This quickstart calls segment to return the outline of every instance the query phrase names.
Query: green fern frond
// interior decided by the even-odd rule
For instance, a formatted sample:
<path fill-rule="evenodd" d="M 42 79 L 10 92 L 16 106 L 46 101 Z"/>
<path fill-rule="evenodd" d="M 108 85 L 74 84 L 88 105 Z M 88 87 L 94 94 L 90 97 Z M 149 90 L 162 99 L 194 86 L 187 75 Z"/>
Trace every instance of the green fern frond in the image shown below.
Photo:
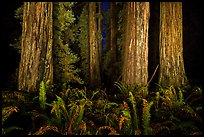
<path fill-rule="evenodd" d="M 194 101 L 201 99 L 203 98 L 201 98 L 202 96 L 202 88 L 196 86 L 196 87 L 193 88 L 190 95 L 187 97 L 186 96 L 185 102 L 188 102 L 190 104 L 194 103 Z"/>
<path fill-rule="evenodd" d="M 117 133 L 117 132 L 113 127 L 109 126 L 101 126 L 103 127 L 98 127 L 100 128 L 96 131 L 96 135 L 102 135 L 99 133 L 103 130 L 109 130 L 110 131 L 108 135 L 119 135 L 119 133 Z"/>
<path fill-rule="evenodd" d="M 93 93 L 91 98 L 89 99 L 92 100 L 93 99 L 95 95 L 99 93 L 99 91 L 97 91 Z"/>
<path fill-rule="evenodd" d="M 77 106 L 74 114 L 73 113 L 72 119 L 69 125 L 69 127 L 67 133 L 68 135 L 72 135 L 73 133 L 73 126 L 76 121 L 78 117 L 78 115 L 81 109 L 80 110 L 80 106 Z"/>
<path fill-rule="evenodd" d="M 133 107 L 129 107 L 132 108 L 131 112 L 132 110 L 131 117 L 133 131 L 137 130 L 139 127 L 139 119 L 137 114 L 136 101 L 135 102 L 134 97 L 132 93 L 133 92 L 129 92 L 129 98 L 128 98 L 132 106 Z"/>
<path fill-rule="evenodd" d="M 46 98 L 47 100 L 46 95 L 46 85 L 43 80 L 40 84 L 40 89 L 39 96 L 39 100 L 41 108 L 45 110 L 46 106 L 45 103 L 46 105 Z"/>
<path fill-rule="evenodd" d="M 18 110 L 19 110 L 17 106 L 7 106 L 9 107 L 4 107 L 2 110 L 2 126 L 4 123 L 8 118 L 12 113 L 13 115 L 13 112 L 18 112 Z"/>
<path fill-rule="evenodd" d="M 138 85 L 136 89 L 136 93 L 137 95 L 143 97 L 141 98 L 146 98 L 147 97 L 149 93 L 148 92 L 148 87 L 143 85 L 138 86 L 140 85 Z"/>
<path fill-rule="evenodd" d="M 54 126 L 51 126 L 47 125 L 49 126 L 44 126 L 42 127 L 37 131 L 33 134 L 31 135 L 43 135 L 47 132 L 50 131 L 54 131 L 59 133 L 58 127 Z"/>
<path fill-rule="evenodd" d="M 51 110 L 51 113 L 55 113 L 54 114 L 59 121 L 61 121 L 61 110 L 59 105 L 58 105 L 57 101 L 53 101 L 52 104 L 53 106 Z"/>
<path fill-rule="evenodd" d="M 19 127 L 13 126 L 6 128 L 2 128 L 2 135 L 5 135 L 15 130 L 22 130 L 24 129 Z"/>
<path fill-rule="evenodd" d="M 150 124 L 149 126 L 150 122 L 150 117 L 151 117 L 150 113 L 150 109 L 153 104 L 153 102 L 152 100 L 149 104 L 146 99 L 143 99 L 143 108 L 142 119 L 143 133 L 144 135 L 148 135 L 150 130 Z"/>
<path fill-rule="evenodd" d="M 183 95 L 182 90 L 179 90 L 179 96 L 178 94 L 179 98 L 179 101 L 182 105 L 182 103 L 185 104 Z"/>
<path fill-rule="evenodd" d="M 116 106 L 117 108 L 118 104 L 114 102 L 106 102 L 103 109 L 105 113 L 105 110 L 113 107 L 114 106 Z"/>
<path fill-rule="evenodd" d="M 76 132 L 77 129 L 78 131 L 79 125 L 81 123 L 84 113 L 84 108 L 85 104 L 82 104 L 78 107 L 80 107 L 80 112 L 79 110 L 78 116 L 73 126 L 73 128 Z"/>
<path fill-rule="evenodd" d="M 115 86 L 118 88 L 121 93 L 127 96 L 127 94 L 129 91 L 128 87 L 125 83 L 119 82 L 115 82 L 114 85 Z"/>
<path fill-rule="evenodd" d="M 57 119 L 61 121 L 63 115 L 65 119 L 68 120 L 68 115 L 69 115 L 67 110 L 65 104 L 64 100 L 60 97 L 56 95 L 57 101 L 53 101 L 52 106 L 53 104 L 53 107 L 51 111 L 51 113 L 55 112 L 54 113 Z"/>
<path fill-rule="evenodd" d="M 156 92 L 156 98 L 155 96 L 156 100 L 156 105 L 158 106 L 156 106 L 158 109 L 159 105 L 160 97 L 160 93 L 158 92 Z"/>
<path fill-rule="evenodd" d="M 77 105 L 76 106 L 77 102 L 75 102 L 70 104 L 69 103 L 68 107 L 71 107 L 69 111 L 68 120 L 69 124 L 70 123 L 72 118 L 74 114 L 75 109 L 76 111 Z"/>

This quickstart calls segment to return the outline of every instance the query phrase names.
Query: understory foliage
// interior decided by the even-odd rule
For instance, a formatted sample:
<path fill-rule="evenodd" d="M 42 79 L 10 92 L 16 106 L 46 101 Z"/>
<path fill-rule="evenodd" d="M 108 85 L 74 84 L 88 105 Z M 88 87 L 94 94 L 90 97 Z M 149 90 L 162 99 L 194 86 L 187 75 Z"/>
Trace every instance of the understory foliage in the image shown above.
<path fill-rule="evenodd" d="M 76 31 L 76 42 L 77 42 L 80 49 L 80 58 L 81 66 L 83 80 L 87 83 L 89 82 L 89 30 L 86 28 L 89 28 L 89 20 L 88 3 L 86 3 L 82 10 L 82 12 L 78 18 L 78 23 L 76 24 L 77 28 L 75 31 Z"/>
<path fill-rule="evenodd" d="M 70 43 L 71 43 L 73 39 L 73 34 L 71 30 L 70 32 L 71 26 L 75 20 L 75 18 L 72 11 L 72 7 L 74 6 L 75 2 L 61 2 L 57 3 L 54 3 L 53 6 L 53 22 L 54 29 L 53 33 L 54 37 L 53 42 L 54 40 L 53 48 L 53 52 L 54 80 L 56 80 L 56 83 L 63 83 L 73 81 L 77 83 L 83 83 L 83 82 L 78 75 L 79 71 L 79 69 L 75 66 L 79 59 L 76 54 L 74 54 L 70 48 Z"/>
<path fill-rule="evenodd" d="M 6 106 L 8 107 L 4 107 L 2 110 L 2 125 L 4 125 L 4 123 L 9 117 L 12 113 L 17 112 L 18 112 L 18 108 L 15 106 Z M 2 127 L 2 135 L 4 135 L 14 130 L 22 130 L 22 128 L 15 126 L 12 126 L 8 127 L 4 128 L 6 127 Z"/>
<path fill-rule="evenodd" d="M 112 100 L 105 89 L 101 89 L 89 90 L 85 87 L 80 89 L 76 88 L 61 86 L 65 87 L 59 91 L 55 91 L 53 85 L 50 85 L 49 81 L 46 82 L 42 81 L 39 90 L 39 94 L 31 95 L 29 93 L 13 92 L 15 93 L 4 92 L 3 97 L 2 126 L 2 134 L 15 134 L 16 131 L 21 131 L 21 134 L 34 135 L 172 135 L 176 134 L 183 135 L 201 135 L 202 133 L 201 127 L 202 123 L 202 110 L 201 101 L 202 89 L 198 87 L 187 88 L 176 88 L 172 86 L 164 88 L 158 85 L 158 88 L 152 93 L 147 94 L 144 91 L 148 92 L 147 87 L 137 87 L 129 86 L 121 82 L 115 82 L 115 86 L 117 91 L 116 95 L 112 95 L 116 100 Z M 19 126 L 15 124 L 10 124 L 6 126 L 6 120 L 15 116 L 15 114 L 19 114 L 22 121 L 26 115 L 27 119 L 32 119 L 29 124 L 31 128 L 26 128 L 27 125 L 23 125 Z M 124 96 L 118 100 L 116 98 Z M 9 131 L 5 129 L 10 128 Z"/>

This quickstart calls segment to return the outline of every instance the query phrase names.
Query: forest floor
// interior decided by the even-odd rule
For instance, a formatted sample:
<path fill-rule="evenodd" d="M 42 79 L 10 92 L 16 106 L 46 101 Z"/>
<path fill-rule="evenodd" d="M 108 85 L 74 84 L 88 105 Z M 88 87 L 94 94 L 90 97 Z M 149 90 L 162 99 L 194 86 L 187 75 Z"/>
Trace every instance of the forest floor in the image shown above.
<path fill-rule="evenodd" d="M 2 91 L 2 135 L 175 135 L 202 135 L 202 88 L 198 86 L 190 86 L 182 88 L 177 88 L 170 86 L 165 88 L 158 85 L 153 91 L 144 86 L 138 86 L 130 87 L 120 82 L 115 82 L 113 89 L 97 89 L 91 90 L 85 87 L 81 88 L 71 87 L 69 84 L 60 90 L 56 90 L 54 86 L 47 83 L 42 82 L 39 91 L 35 93 L 29 93 L 21 91 Z"/>

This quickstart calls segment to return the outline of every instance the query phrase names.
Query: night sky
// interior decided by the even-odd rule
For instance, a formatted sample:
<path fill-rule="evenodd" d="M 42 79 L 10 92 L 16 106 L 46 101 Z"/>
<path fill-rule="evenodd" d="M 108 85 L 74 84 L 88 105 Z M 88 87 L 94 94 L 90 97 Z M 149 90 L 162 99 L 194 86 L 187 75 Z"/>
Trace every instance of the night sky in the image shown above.
<path fill-rule="evenodd" d="M 102 10 L 104 11 L 108 9 L 109 7 L 109 2 L 103 2 L 102 5 Z M 102 36 L 103 36 L 102 43 L 103 47 L 105 44 L 105 39 L 106 35 L 105 31 L 103 31 Z M 104 30 L 106 26 L 103 24 L 103 25 Z"/>
<path fill-rule="evenodd" d="M 204 71 L 203 64 L 203 28 L 202 23 L 203 25 L 202 17 L 203 19 L 202 3 L 196 2 L 187 2 L 183 4 L 183 33 L 184 57 L 186 73 L 188 77 L 189 78 L 195 81 L 199 84 L 203 84 L 203 69 Z M 14 18 L 14 12 L 22 3 L 23 2 L 13 1 L 9 3 L 4 3 L 2 2 L 0 10 L 1 10 L 1 17 L 0 26 L 1 38 L 0 55 L 1 55 L 0 59 L 1 63 L 0 80 L 0 89 L 5 87 L 8 83 L 9 82 L 9 78 L 8 76 L 15 73 L 15 70 L 18 65 L 20 57 L 20 55 L 13 49 L 14 48 L 9 46 L 9 44 L 13 43 L 15 38 L 18 38 L 18 35 L 21 34 L 21 26 L 18 20 Z M 104 11 L 108 6 L 108 2 L 104 2 L 102 7 Z M 105 33 L 103 33 L 104 38 L 105 37 Z M 151 10 L 150 13 L 151 15 Z M 104 45 L 104 40 L 103 43 Z"/>

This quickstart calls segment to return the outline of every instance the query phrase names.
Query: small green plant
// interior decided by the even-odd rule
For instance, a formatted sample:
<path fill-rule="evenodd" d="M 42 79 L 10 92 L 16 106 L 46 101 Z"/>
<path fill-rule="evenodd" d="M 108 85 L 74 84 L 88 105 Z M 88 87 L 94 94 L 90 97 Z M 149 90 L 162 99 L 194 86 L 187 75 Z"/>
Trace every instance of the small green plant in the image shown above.
<path fill-rule="evenodd" d="M 143 133 L 144 135 L 148 135 L 151 134 L 152 130 L 151 132 L 150 121 L 150 116 L 151 118 L 150 113 L 150 109 L 153 104 L 153 102 L 152 100 L 149 104 L 146 99 L 143 99 L 143 108 L 142 119 Z"/>
<path fill-rule="evenodd" d="M 195 132 L 199 132 L 199 126 L 202 119 L 198 114 L 195 109 L 191 106 L 189 102 L 186 102 L 191 98 L 194 93 L 192 91 L 192 94 L 185 99 L 185 97 L 183 93 L 187 93 L 184 89 L 178 88 L 173 87 L 175 86 L 170 86 L 166 88 L 164 88 L 160 86 L 158 91 L 156 92 L 155 101 L 155 112 L 156 116 L 155 118 L 158 123 L 156 125 L 158 126 L 154 126 L 154 132 L 158 134 L 158 132 L 160 132 L 159 134 L 173 134 L 178 132 L 179 130 L 179 134 L 184 135 L 188 135 Z"/>
<path fill-rule="evenodd" d="M 50 85 L 50 80 L 49 80 L 45 82 L 43 81 L 41 81 L 39 91 L 39 96 L 33 98 L 34 101 L 37 97 L 39 100 L 40 106 L 44 111 L 46 109 L 46 105 L 50 105 L 47 103 L 47 96 L 46 95 L 48 91 L 51 91 L 51 88 L 54 86 Z"/>
<path fill-rule="evenodd" d="M 40 84 L 39 100 L 40 104 L 40 105 L 42 109 L 45 109 L 47 107 L 45 105 L 47 97 L 46 99 L 46 86 L 43 80 Z"/>
<path fill-rule="evenodd" d="M 136 102 L 133 96 L 132 92 L 129 92 L 129 98 L 128 98 L 132 106 L 130 107 L 131 109 L 131 113 L 129 114 L 131 114 L 132 128 L 132 132 L 134 132 L 138 130 L 139 128 L 139 120 L 137 112 L 138 113 L 137 111 Z"/>

